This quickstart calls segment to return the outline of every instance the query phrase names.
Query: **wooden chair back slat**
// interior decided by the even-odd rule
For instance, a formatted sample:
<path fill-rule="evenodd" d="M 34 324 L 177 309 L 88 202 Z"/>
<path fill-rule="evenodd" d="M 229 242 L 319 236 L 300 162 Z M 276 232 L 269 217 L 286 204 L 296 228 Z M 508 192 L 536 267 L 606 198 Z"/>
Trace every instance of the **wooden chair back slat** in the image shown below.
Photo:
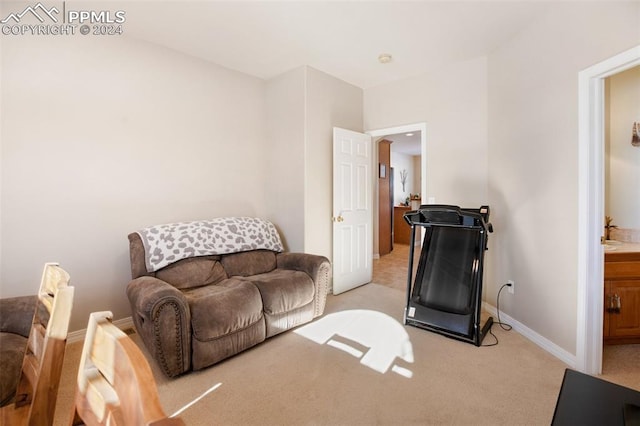
<path fill-rule="evenodd" d="M 38 293 L 38 304 L 44 306 L 49 318 L 42 318 L 40 306 L 36 307 L 26 350 L 23 360 L 21 375 L 16 392 L 15 403 L 2 407 L 1 417 L 9 424 L 21 425 L 25 424 L 42 426 L 53 424 L 57 396 L 66 345 L 66 341 L 73 302 L 74 288 L 69 285 L 70 275 L 56 263 L 47 263 L 45 265 Z"/>
<path fill-rule="evenodd" d="M 28 343 L 28 353 L 32 354 L 39 359 L 44 351 L 46 329 L 40 324 L 32 324 L 31 332 L 30 333 Z"/>
<path fill-rule="evenodd" d="M 111 323 L 111 311 L 91 313 L 89 321 L 79 367 L 74 412 L 72 424 L 105 425 L 148 425 L 152 424 L 183 425 L 182 420 L 167 418 L 163 411 L 157 395 L 156 383 L 148 363 L 141 351 L 127 335 Z"/>

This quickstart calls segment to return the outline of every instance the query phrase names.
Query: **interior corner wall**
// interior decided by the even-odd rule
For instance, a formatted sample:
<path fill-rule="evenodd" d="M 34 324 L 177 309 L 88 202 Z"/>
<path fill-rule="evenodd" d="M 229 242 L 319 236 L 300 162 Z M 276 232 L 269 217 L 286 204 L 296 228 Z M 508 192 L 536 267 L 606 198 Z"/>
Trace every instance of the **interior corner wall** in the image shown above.
<path fill-rule="evenodd" d="M 414 77 L 370 88 L 364 90 L 364 127 L 367 131 L 400 126 L 411 123 L 426 122 L 427 151 L 426 156 L 427 169 L 425 178 L 427 193 L 422 195 L 423 200 L 433 196 L 437 203 L 459 205 L 465 207 L 477 207 L 487 203 L 487 75 L 486 58 L 480 57 L 450 64 L 431 72 Z"/>
<path fill-rule="evenodd" d="M 282 230 L 288 250 L 323 255 L 332 260 L 332 200 L 333 127 L 341 127 L 360 132 L 362 128 L 362 90 L 327 74 L 306 65 L 292 70 L 267 81 L 267 112 L 269 151 L 268 181 L 269 195 L 267 201 L 268 215 Z"/>
<path fill-rule="evenodd" d="M 362 133 L 363 113 L 363 93 L 361 89 L 311 67 L 306 67 L 306 129 L 304 162 L 305 166 L 304 217 L 304 252 L 322 255 L 332 260 L 332 241 L 333 225 L 331 221 L 333 201 L 332 175 L 333 165 L 333 127 L 338 127 Z"/>
<path fill-rule="evenodd" d="M 110 309 L 117 320 L 131 315 L 124 289 L 131 278 L 127 234 L 145 226 L 231 215 L 260 215 L 264 206 L 265 142 L 265 81 L 157 46 L 125 37 L 3 36 L 1 56 L 2 65 L 0 101 L 2 113 L 0 125 L 1 150 L 1 248 L 0 282 L 2 298 L 36 293 L 45 261 L 58 261 L 70 274 L 75 296 L 70 331 L 84 329 L 90 312 Z"/>
<path fill-rule="evenodd" d="M 269 80 L 266 84 L 266 101 L 267 131 L 266 144 L 268 148 L 266 155 L 266 174 L 264 191 L 269 194 L 265 199 L 266 217 L 274 223 L 280 232 L 287 251 L 300 252 L 304 250 L 305 170 L 304 158 L 305 132 L 305 67 L 299 67 Z"/>
<path fill-rule="evenodd" d="M 490 258 L 493 282 L 488 286 L 488 300 L 495 300 L 499 286 L 509 279 L 515 280 L 515 295 L 502 294 L 500 306 L 506 313 L 535 332 L 572 354 L 576 354 L 578 250 L 578 214 L 587 214 L 578 211 L 578 72 L 640 43 L 639 2 L 556 2 L 549 4 L 546 14 L 514 36 L 510 42 L 499 47 L 488 58 L 489 126 L 489 199 L 495 231 L 491 243 L 493 254 Z"/>

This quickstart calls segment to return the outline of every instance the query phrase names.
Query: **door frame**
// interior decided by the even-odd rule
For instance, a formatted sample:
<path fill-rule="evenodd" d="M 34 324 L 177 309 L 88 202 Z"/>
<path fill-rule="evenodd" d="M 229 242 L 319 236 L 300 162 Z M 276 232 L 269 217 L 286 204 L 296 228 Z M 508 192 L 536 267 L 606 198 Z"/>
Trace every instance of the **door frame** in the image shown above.
<path fill-rule="evenodd" d="M 600 241 L 604 228 L 604 79 L 640 64 L 640 45 L 628 50 L 590 67 L 580 72 L 578 92 L 579 132 L 578 160 L 579 164 L 578 183 L 578 270 L 577 292 L 576 369 L 588 374 L 602 374 L 603 307 L 604 251 Z"/>
<path fill-rule="evenodd" d="M 369 134 L 372 138 L 401 133 L 416 132 L 421 131 L 421 194 L 424 203 L 427 192 L 427 126 L 426 122 L 419 122 L 410 124 L 391 127 L 365 131 L 364 133 Z M 373 232 L 372 238 L 374 250 L 373 257 L 379 258 L 378 248 L 379 246 L 379 236 L 378 232 L 379 220 L 379 203 L 378 205 L 379 193 L 378 181 L 376 177 L 372 182 L 374 187 L 372 196 L 374 201 Z M 373 151 L 374 163 L 372 170 L 378 170 L 375 166 L 378 161 L 378 146 L 376 140 Z"/>

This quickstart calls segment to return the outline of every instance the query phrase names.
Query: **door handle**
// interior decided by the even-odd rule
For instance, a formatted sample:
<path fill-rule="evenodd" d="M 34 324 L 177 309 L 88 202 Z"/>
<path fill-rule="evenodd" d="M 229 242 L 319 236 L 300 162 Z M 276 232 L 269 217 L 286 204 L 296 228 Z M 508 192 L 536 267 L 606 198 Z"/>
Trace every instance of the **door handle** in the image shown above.
<path fill-rule="evenodd" d="M 336 217 L 333 217 L 332 220 L 334 222 L 343 222 L 344 220 L 344 218 L 340 215 Z"/>
<path fill-rule="evenodd" d="M 607 312 L 610 313 L 614 313 L 619 314 L 621 311 L 621 303 L 620 296 L 616 294 L 612 295 L 608 295 L 608 305 Z"/>

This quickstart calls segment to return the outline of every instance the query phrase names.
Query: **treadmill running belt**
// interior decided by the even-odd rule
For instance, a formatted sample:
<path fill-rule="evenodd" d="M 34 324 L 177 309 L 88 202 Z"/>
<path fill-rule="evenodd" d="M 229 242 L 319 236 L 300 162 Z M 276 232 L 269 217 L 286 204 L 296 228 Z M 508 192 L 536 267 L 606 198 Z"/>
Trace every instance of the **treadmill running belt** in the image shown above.
<path fill-rule="evenodd" d="M 404 323 L 481 346 L 483 339 L 490 331 L 494 319 L 490 317 L 481 325 L 483 265 L 487 244 L 488 234 L 494 231 L 489 219 L 489 206 L 484 205 L 477 209 L 446 205 L 421 205 L 418 209 L 404 213 L 403 218 L 411 227 L 412 237 L 422 228 L 425 234 L 416 270 L 413 266 L 414 262 L 415 245 L 410 245 L 409 262 L 409 271 L 407 279 L 406 306 L 404 312 Z"/>
<path fill-rule="evenodd" d="M 428 249 L 421 252 L 420 269 L 417 273 L 414 288 L 414 296 L 421 305 L 447 312 L 459 314 L 469 314 L 473 312 L 475 304 L 475 278 L 477 273 L 479 240 L 480 234 L 477 230 L 471 229 L 451 227 L 430 227 L 424 240 L 428 245 Z"/>

